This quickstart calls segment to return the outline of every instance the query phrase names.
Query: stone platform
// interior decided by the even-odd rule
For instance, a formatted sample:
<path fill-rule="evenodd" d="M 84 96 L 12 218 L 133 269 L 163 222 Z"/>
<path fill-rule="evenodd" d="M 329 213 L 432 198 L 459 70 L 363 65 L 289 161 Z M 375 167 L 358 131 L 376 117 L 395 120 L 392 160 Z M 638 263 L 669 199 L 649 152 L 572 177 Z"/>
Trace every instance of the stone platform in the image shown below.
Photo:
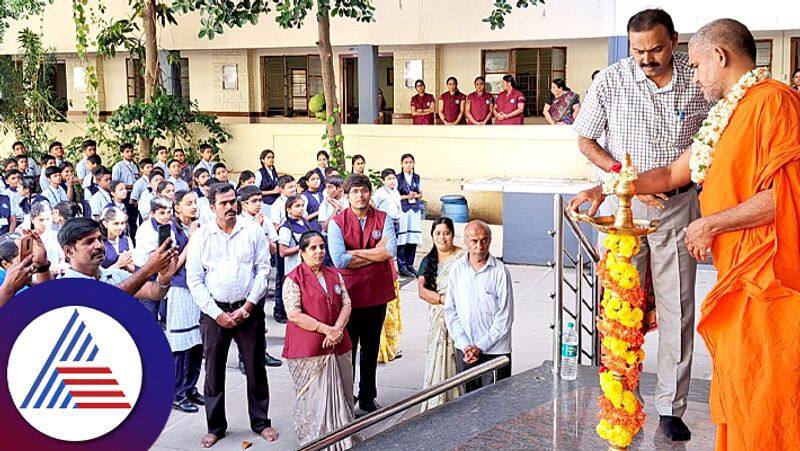
<path fill-rule="evenodd" d="M 362 450 L 547 450 L 606 450 L 608 445 L 595 434 L 598 410 L 596 402 L 601 393 L 598 383 L 596 368 L 583 366 L 579 368 L 579 378 L 575 381 L 562 381 L 551 374 L 552 363 L 548 361 L 540 366 L 458 399 L 448 404 L 411 418 L 369 439 L 355 449 Z M 658 430 L 658 416 L 651 402 L 645 406 L 646 424 L 630 446 L 629 450 L 714 450 L 715 427 L 710 423 L 708 402 L 709 380 L 692 379 L 687 411 L 683 418 L 692 432 L 692 440 L 687 442 L 671 442 Z M 655 374 L 643 373 L 640 391 L 648 403 L 652 399 L 655 387 Z"/>

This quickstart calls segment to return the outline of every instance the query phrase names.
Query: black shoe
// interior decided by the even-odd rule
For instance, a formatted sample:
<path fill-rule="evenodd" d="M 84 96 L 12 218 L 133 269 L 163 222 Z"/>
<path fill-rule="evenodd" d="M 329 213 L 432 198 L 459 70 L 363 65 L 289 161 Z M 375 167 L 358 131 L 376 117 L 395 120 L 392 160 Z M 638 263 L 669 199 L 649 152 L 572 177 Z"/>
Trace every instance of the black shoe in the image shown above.
<path fill-rule="evenodd" d="M 359 399 L 358 405 L 361 410 L 367 413 L 372 413 L 380 408 L 379 404 L 373 399 L 367 400 L 363 400 Z"/>
<path fill-rule="evenodd" d="M 240 360 L 238 364 L 238 370 L 239 370 L 241 374 L 245 375 L 246 374 L 244 365 L 243 361 Z"/>
<path fill-rule="evenodd" d="M 282 324 L 286 324 L 288 320 L 287 316 L 285 314 L 275 313 L 273 316 L 275 321 L 278 323 Z"/>
<path fill-rule="evenodd" d="M 197 413 L 200 409 L 187 398 L 184 398 L 179 400 L 175 400 L 173 403 L 173 409 L 186 413 Z"/>
<path fill-rule="evenodd" d="M 282 366 L 282 360 L 275 358 L 272 356 L 267 352 L 265 352 L 265 362 L 266 366 L 271 367 L 278 367 Z"/>
<path fill-rule="evenodd" d="M 680 417 L 670 416 L 660 416 L 660 427 L 665 436 L 674 441 L 687 441 L 691 439 L 691 432 Z"/>
<path fill-rule="evenodd" d="M 199 394 L 199 392 L 195 389 L 194 391 L 187 393 L 187 397 L 189 401 L 198 406 L 204 406 L 205 404 L 205 399 L 203 395 Z"/>
<path fill-rule="evenodd" d="M 411 278 L 415 277 L 415 274 L 407 269 L 401 269 L 399 272 L 401 276 L 409 278 Z"/>

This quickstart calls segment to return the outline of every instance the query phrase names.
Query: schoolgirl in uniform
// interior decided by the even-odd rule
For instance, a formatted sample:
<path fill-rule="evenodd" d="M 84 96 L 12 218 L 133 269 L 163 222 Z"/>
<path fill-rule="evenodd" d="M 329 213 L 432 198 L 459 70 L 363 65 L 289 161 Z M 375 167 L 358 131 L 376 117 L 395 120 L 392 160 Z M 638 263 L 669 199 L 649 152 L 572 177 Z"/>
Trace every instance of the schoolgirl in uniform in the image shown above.
<path fill-rule="evenodd" d="M 318 172 L 314 169 L 306 174 L 307 186 L 308 188 L 302 194 L 306 201 L 306 220 L 316 220 L 319 214 L 320 207 L 324 201 L 324 188 L 321 188 L 321 179 Z"/>
<path fill-rule="evenodd" d="M 398 244 L 397 256 L 400 275 L 408 277 L 415 277 L 414 263 L 416 248 L 418 244 L 422 243 L 422 222 L 425 212 L 422 200 L 423 196 L 421 178 L 415 171 L 415 160 L 412 154 L 404 154 L 401 158 L 402 169 L 398 177 L 398 190 L 400 194 L 402 212 L 399 223 Z"/>
<path fill-rule="evenodd" d="M 101 265 L 104 268 L 117 268 L 132 272 L 136 271 L 133 261 L 133 256 L 134 246 L 130 238 L 126 233 L 128 217 L 124 210 L 115 206 L 106 209 L 103 213 L 101 223 L 105 232 L 105 259 Z"/>

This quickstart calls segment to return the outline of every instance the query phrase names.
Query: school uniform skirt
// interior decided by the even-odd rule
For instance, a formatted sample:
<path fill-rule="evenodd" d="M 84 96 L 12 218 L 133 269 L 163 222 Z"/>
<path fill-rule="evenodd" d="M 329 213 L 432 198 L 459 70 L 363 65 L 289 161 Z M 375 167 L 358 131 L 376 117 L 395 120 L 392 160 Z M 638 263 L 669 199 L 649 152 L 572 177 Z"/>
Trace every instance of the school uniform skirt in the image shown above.
<path fill-rule="evenodd" d="M 397 244 L 400 246 L 410 244 L 422 244 L 422 211 L 417 212 L 411 209 L 402 213 L 399 220 L 399 230 L 397 238 Z"/>
<path fill-rule="evenodd" d="M 168 302 L 166 328 L 166 333 L 172 352 L 178 352 L 187 350 L 202 343 L 199 323 L 201 311 L 194 301 L 188 288 L 172 286 L 168 291 L 166 297 Z"/>

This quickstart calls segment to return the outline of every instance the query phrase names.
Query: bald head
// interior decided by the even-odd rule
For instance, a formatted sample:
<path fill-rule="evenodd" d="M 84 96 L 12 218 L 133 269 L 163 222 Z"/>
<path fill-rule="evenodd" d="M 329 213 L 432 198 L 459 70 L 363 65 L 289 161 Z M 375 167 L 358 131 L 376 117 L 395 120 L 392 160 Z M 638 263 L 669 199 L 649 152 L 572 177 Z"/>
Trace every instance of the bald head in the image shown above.
<path fill-rule="evenodd" d="M 491 241 L 491 230 L 485 222 L 478 220 L 473 220 L 466 225 L 465 232 L 465 243 L 469 252 L 470 260 L 474 262 L 484 262 L 488 258 Z"/>
<path fill-rule="evenodd" d="M 742 23 L 732 19 L 718 19 L 707 24 L 702 27 L 694 34 L 689 43 L 692 46 L 696 46 L 704 51 L 708 51 L 717 48 L 721 48 L 740 56 L 745 57 L 754 63 L 756 59 L 756 44 L 753 36 L 749 29 Z"/>

